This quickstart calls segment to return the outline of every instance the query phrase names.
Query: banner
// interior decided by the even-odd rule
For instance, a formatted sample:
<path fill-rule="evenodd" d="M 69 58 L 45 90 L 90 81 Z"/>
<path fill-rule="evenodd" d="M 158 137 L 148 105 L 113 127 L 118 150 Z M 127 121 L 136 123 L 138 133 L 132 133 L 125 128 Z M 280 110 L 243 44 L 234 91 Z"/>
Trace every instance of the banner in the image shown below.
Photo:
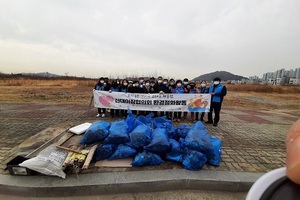
<path fill-rule="evenodd" d="M 176 111 L 199 112 L 210 112 L 210 106 L 211 94 L 150 94 L 134 93 L 112 92 L 94 90 L 94 106 L 100 108 L 123 109 L 150 111 Z"/>

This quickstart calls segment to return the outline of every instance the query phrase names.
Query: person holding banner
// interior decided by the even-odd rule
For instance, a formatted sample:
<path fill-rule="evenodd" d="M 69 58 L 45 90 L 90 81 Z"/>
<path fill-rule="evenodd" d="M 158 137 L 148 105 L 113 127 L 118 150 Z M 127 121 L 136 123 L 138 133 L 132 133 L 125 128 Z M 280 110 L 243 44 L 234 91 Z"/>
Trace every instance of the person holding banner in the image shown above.
<path fill-rule="evenodd" d="M 127 93 L 128 91 L 128 81 L 127 79 L 123 79 L 121 84 L 119 88 L 119 92 Z M 127 110 L 122 109 L 121 112 L 122 117 L 125 118 L 126 118 L 127 114 Z"/>
<path fill-rule="evenodd" d="M 120 88 L 119 81 L 118 79 L 113 81 L 112 82 L 111 87 L 109 91 L 110 92 L 119 92 Z M 118 117 L 120 110 L 118 109 L 111 109 L 111 117 L 113 118 L 115 117 L 115 113 Z"/>
<path fill-rule="evenodd" d="M 193 94 L 197 93 L 196 86 L 195 88 L 195 83 L 194 82 L 190 82 L 189 84 L 188 82 L 187 88 L 189 92 L 187 92 Z M 195 116 L 195 112 L 191 112 L 191 121 L 194 122 L 195 122 Z M 196 112 L 197 115 L 199 113 L 197 112 Z"/>
<path fill-rule="evenodd" d="M 207 85 L 206 81 L 202 81 L 200 86 L 201 87 L 197 88 L 196 87 L 197 93 L 204 94 L 209 93 L 209 88 L 206 87 L 206 83 Z M 204 118 L 205 112 L 202 112 L 201 114 L 200 121 L 204 121 Z M 199 112 L 197 112 L 196 115 L 196 121 L 200 120 L 199 119 Z"/>
<path fill-rule="evenodd" d="M 140 93 L 149 94 L 154 93 L 154 89 L 155 88 L 151 87 L 150 82 L 150 80 L 146 80 L 145 83 L 144 87 L 142 88 L 142 92 Z M 146 115 L 150 114 L 150 111 L 143 111 L 143 114 Z"/>
<path fill-rule="evenodd" d="M 185 78 L 183 79 L 184 93 L 190 93 L 190 90 L 188 86 L 189 82 L 188 78 Z M 183 112 L 184 118 L 185 120 L 187 117 L 188 112 Z"/>
<path fill-rule="evenodd" d="M 94 90 L 104 90 L 104 77 L 100 77 L 97 83 L 94 88 Z M 96 117 L 100 117 L 102 114 L 102 117 L 105 117 L 105 110 L 103 113 L 103 109 L 99 108 L 97 108 L 98 111 L 98 115 L 97 113 Z"/>
<path fill-rule="evenodd" d="M 208 121 L 205 123 L 212 124 L 216 127 L 217 126 L 220 119 L 220 113 L 222 102 L 225 95 L 226 97 L 227 91 L 227 90 L 225 86 L 221 84 L 221 79 L 219 78 L 215 78 L 213 81 L 213 85 L 211 85 L 209 89 L 209 93 L 211 94 L 211 102 L 210 111 L 208 114 Z M 214 117 L 214 121 L 213 122 L 212 115 L 212 114 L 213 110 L 215 115 Z"/>
<path fill-rule="evenodd" d="M 174 94 L 181 94 L 185 93 L 184 90 L 184 86 L 183 88 L 182 82 L 181 80 L 177 80 L 176 82 L 176 86 L 174 90 Z M 181 120 L 181 114 L 183 113 L 179 112 L 174 112 L 174 117 L 173 122 L 180 122 Z"/>
<path fill-rule="evenodd" d="M 157 93 L 162 94 L 166 91 L 166 87 L 163 83 L 163 79 L 162 76 L 159 76 L 157 79 L 157 81 L 154 86 L 154 93 Z M 154 117 L 157 117 L 158 116 L 158 112 L 156 111 L 154 111 Z M 161 113 L 162 117 L 164 113 L 162 111 Z"/>

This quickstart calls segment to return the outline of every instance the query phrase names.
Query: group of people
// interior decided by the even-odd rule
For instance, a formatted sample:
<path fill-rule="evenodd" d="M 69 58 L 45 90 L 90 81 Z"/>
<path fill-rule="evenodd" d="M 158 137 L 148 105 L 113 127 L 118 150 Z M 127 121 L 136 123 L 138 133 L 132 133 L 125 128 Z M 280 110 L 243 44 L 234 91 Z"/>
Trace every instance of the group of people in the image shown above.
<path fill-rule="evenodd" d="M 149 93 L 172 94 L 197 93 L 204 93 L 212 95 L 210 111 L 208 114 L 208 120 L 204 123 L 213 124 L 213 126 L 217 126 L 220 119 L 220 113 L 222 102 L 224 97 L 227 93 L 226 87 L 222 84 L 220 78 L 215 78 L 210 86 L 207 86 L 207 81 L 202 81 L 199 87 L 195 82 L 190 81 L 186 78 L 182 80 L 167 79 L 160 76 L 156 78 L 152 77 L 149 79 L 145 80 L 145 77 L 141 77 L 137 80 L 132 81 L 125 79 L 120 79 L 110 80 L 106 77 L 101 77 L 93 89 L 98 90 L 113 92 L 138 93 L 144 93 L 149 94 Z M 181 122 L 182 112 L 174 112 L 174 116 L 172 112 L 161 112 L 153 111 L 155 117 L 164 115 L 168 118 L 173 120 L 173 122 Z M 109 109 L 111 117 L 119 116 L 126 117 L 128 111 L 124 110 Z M 195 112 L 191 112 L 190 116 L 192 121 L 204 121 L 204 113 Z M 107 109 L 103 108 L 98 108 L 98 112 L 97 117 L 105 117 Z M 131 111 L 135 114 L 144 115 L 150 114 L 150 111 Z M 183 112 L 183 117 L 187 119 L 188 112 Z M 214 120 L 212 115 L 214 111 Z"/>

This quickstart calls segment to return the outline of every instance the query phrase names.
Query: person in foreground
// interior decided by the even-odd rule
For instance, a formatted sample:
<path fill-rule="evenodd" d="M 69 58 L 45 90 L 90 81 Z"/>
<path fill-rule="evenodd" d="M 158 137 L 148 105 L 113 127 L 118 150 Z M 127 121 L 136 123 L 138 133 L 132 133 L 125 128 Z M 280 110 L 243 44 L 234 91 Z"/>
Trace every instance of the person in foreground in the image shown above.
<path fill-rule="evenodd" d="M 224 96 L 226 96 L 227 92 L 226 85 L 225 87 L 222 83 L 221 85 L 221 79 L 217 77 L 213 80 L 213 84 L 209 87 L 209 93 L 212 95 L 211 100 L 210 112 L 208 114 L 208 121 L 205 123 L 212 124 L 216 127 L 217 126 L 220 119 L 220 113 L 223 100 Z M 215 115 L 214 118 L 214 122 L 213 119 L 212 115 L 213 111 Z"/>
<path fill-rule="evenodd" d="M 287 176 L 289 179 L 298 184 L 300 184 L 300 119 L 297 120 L 291 127 L 287 135 L 286 141 L 287 153 L 286 160 Z"/>

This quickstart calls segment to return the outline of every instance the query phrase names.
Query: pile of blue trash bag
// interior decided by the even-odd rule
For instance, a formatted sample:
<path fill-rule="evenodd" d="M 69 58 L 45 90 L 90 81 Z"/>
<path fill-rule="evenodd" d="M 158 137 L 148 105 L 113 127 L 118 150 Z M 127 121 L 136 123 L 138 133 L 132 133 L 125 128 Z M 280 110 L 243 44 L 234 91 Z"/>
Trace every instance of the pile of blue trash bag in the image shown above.
<path fill-rule="evenodd" d="M 176 128 L 173 125 L 172 121 L 164 117 L 153 118 L 153 113 L 146 116 L 141 116 L 137 117 L 129 111 L 127 118 L 124 120 L 118 120 L 111 123 L 104 121 L 94 122 L 84 135 L 80 143 L 87 144 L 99 143 L 92 160 L 97 161 L 106 159 L 111 160 L 132 157 L 134 158 L 131 165 L 135 167 L 157 165 L 159 165 L 164 162 L 164 159 L 176 162 L 181 163 L 184 168 L 190 170 L 200 170 L 206 164 L 216 166 L 220 165 L 222 141 L 218 138 L 210 135 L 202 122 L 198 121 L 191 126 L 182 124 Z"/>

